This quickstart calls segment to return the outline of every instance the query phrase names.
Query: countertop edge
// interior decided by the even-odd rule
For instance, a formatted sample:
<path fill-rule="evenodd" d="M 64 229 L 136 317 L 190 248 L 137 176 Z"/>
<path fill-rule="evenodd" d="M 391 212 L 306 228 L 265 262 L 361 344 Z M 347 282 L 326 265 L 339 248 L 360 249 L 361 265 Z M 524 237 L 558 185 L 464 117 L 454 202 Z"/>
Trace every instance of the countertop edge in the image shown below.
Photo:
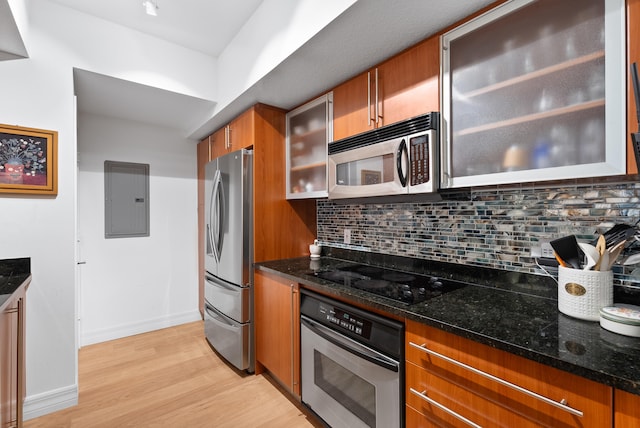
<path fill-rule="evenodd" d="M 640 384 L 625 378 L 621 378 L 609 373 L 596 370 L 566 361 L 561 360 L 556 357 L 508 342 L 459 327 L 435 318 L 429 317 L 396 307 L 360 297 L 355 293 L 345 293 L 344 290 L 337 291 L 332 288 L 293 274 L 268 266 L 269 262 L 255 263 L 255 269 L 277 275 L 298 283 L 314 291 L 330 295 L 339 299 L 346 300 L 364 307 L 388 313 L 398 318 L 408 319 L 425 324 L 476 342 L 482 344 L 567 372 L 613 388 L 617 388 L 636 395 L 640 395 Z"/>
<path fill-rule="evenodd" d="M 10 293 L 1 296 L 5 298 L 4 301 L 0 305 L 0 312 L 4 311 L 6 307 L 8 307 L 13 301 L 14 296 L 23 291 L 27 290 L 32 280 L 32 275 L 30 274 Z"/>

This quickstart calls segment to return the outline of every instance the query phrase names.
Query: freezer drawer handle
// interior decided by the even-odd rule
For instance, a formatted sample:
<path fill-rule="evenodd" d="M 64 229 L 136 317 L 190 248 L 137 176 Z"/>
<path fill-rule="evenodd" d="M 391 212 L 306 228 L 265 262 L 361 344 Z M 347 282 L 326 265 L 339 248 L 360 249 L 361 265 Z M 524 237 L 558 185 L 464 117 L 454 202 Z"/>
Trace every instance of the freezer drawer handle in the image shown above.
<path fill-rule="evenodd" d="M 410 392 L 415 395 L 419 397 L 423 400 L 436 407 L 442 410 L 452 416 L 472 427 L 477 428 L 482 428 L 481 426 L 473 422 L 456 412 L 452 410 L 438 402 L 432 399 L 426 395 L 426 391 L 419 392 L 413 388 L 410 388 Z"/>
<path fill-rule="evenodd" d="M 207 282 L 219 288 L 223 288 L 229 291 L 240 293 L 241 289 L 238 287 L 231 285 L 227 284 L 224 282 L 219 280 L 215 280 L 215 278 L 209 274 L 205 274 L 205 278 Z"/>
<path fill-rule="evenodd" d="M 515 390 L 572 414 L 581 417 L 585 416 L 583 412 L 566 405 L 566 399 L 563 399 L 559 402 L 512 383 L 500 378 L 478 369 L 446 356 L 430 349 L 426 348 L 426 344 L 418 345 L 412 342 L 408 342 L 411 346 L 436 357 L 467 370 Z"/>
<path fill-rule="evenodd" d="M 215 318 L 212 320 L 220 324 L 223 324 L 229 327 L 234 327 L 234 328 L 238 327 L 234 324 L 228 321 L 227 320 L 220 312 L 213 307 L 207 304 L 205 308 L 209 315 L 213 318 Z"/>
<path fill-rule="evenodd" d="M 336 332 L 302 315 L 301 322 L 312 331 L 335 345 L 344 349 L 379 366 L 395 372 L 399 372 L 399 363 L 392 359 L 374 350 L 356 342 L 351 339 Z"/>

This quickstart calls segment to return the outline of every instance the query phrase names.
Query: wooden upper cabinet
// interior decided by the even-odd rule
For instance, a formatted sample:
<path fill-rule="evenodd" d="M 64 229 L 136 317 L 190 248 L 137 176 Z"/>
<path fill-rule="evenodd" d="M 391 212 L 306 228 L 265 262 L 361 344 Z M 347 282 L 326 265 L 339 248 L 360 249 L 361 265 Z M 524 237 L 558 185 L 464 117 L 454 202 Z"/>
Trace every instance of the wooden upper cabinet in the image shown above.
<path fill-rule="evenodd" d="M 432 111 L 439 111 L 439 38 L 433 37 L 418 44 L 381 64 L 379 66 L 357 76 L 333 89 L 334 109 L 333 129 L 334 141 L 379 127 L 397 122 Z"/>
<path fill-rule="evenodd" d="M 432 111 L 439 111 L 439 40 L 436 36 L 416 45 L 395 57 L 383 63 L 378 67 L 379 115 L 379 126 L 387 125 L 411 118 Z"/>
<path fill-rule="evenodd" d="M 228 152 L 226 139 L 227 131 L 227 125 L 213 133 L 210 137 L 210 160 L 215 159 L 227 153 Z"/>
<path fill-rule="evenodd" d="M 215 132 L 210 136 L 211 154 L 210 159 L 214 159 L 228 153 L 253 146 L 255 134 L 254 128 L 255 113 L 255 109 L 251 108 L 243 113 L 228 124 Z"/>
<path fill-rule="evenodd" d="M 251 108 L 239 116 L 228 124 L 228 151 L 232 152 L 243 148 L 247 148 L 253 145 L 255 132 L 254 122 L 255 118 L 255 109 Z"/>
<path fill-rule="evenodd" d="M 374 128 L 370 108 L 370 87 L 371 79 L 370 72 L 368 72 L 357 76 L 333 89 L 333 98 L 334 102 L 333 111 L 334 115 L 333 122 L 333 141 L 342 139 Z"/>

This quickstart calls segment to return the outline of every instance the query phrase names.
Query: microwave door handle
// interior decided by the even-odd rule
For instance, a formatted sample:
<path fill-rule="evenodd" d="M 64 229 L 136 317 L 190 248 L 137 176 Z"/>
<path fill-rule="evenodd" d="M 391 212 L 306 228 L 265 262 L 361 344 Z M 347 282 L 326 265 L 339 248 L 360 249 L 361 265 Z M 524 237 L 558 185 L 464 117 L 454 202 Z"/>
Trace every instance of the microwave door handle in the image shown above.
<path fill-rule="evenodd" d="M 396 155 L 396 166 L 399 179 L 402 187 L 407 187 L 407 175 L 403 169 L 403 159 L 408 159 L 408 152 L 406 143 L 404 139 L 402 139 L 398 147 Z"/>

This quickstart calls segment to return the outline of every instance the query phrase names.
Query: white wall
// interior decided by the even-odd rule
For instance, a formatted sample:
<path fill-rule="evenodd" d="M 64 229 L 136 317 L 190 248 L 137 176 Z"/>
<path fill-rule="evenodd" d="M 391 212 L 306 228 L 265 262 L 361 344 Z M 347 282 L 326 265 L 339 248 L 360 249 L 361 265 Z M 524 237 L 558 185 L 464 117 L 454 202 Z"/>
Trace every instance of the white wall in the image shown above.
<path fill-rule="evenodd" d="M 78 307 L 82 306 L 82 337 L 87 343 L 192 319 L 197 306 L 196 180 L 195 145 L 189 153 L 188 142 L 167 131 L 160 133 L 139 124 L 87 116 L 76 122 L 73 76 L 74 67 L 213 101 L 219 101 L 218 88 L 226 88 L 223 104 L 227 104 L 307 40 L 332 18 L 322 13 L 326 4 L 316 3 L 317 13 L 303 14 L 326 23 L 307 26 L 299 20 L 291 32 L 274 19 L 271 28 L 247 26 L 237 52 L 228 55 L 223 77 L 219 79 L 216 59 L 72 10 L 46 0 L 8 0 L 29 55 L 27 59 L 0 62 L 0 123 L 58 131 L 58 195 L 54 197 L 13 196 L 0 195 L 0 258 L 31 257 L 33 280 L 27 294 L 26 361 L 26 388 L 25 417 L 28 419 L 76 404 L 78 397 L 77 360 L 78 338 L 77 325 Z M 96 168 L 105 157 L 151 163 L 151 238 L 103 241 L 102 201 L 96 202 L 103 189 Z M 82 218 L 83 257 L 88 263 L 81 268 L 82 299 L 77 301 L 76 272 L 76 187 L 78 191 Z M 269 51 L 264 55 L 254 49 L 246 51 L 242 45 L 245 40 L 264 40 L 281 45 L 282 49 Z M 334 12 L 355 0 L 331 0 Z M 259 58 L 260 72 L 244 66 Z M 81 168 L 78 178 L 76 156 L 79 148 Z M 80 132 L 80 147 L 77 146 L 76 129 Z M 285 10 L 278 5 L 272 15 Z M 260 45 L 259 51 L 276 45 Z"/>
<path fill-rule="evenodd" d="M 159 128 L 140 123 L 80 113 L 78 123 L 78 226 L 81 259 L 87 263 L 80 267 L 80 341 L 85 345 L 201 319 L 198 309 L 197 219 L 196 154 L 194 141 L 182 138 L 177 130 Z M 104 239 L 104 160 L 150 164 L 150 237 Z"/>
<path fill-rule="evenodd" d="M 314 0 L 264 0 L 260 6 L 220 56 L 218 62 L 219 87 L 218 92 L 218 110 L 223 108 L 278 66 L 333 20 L 356 2 L 356 0 L 325 0 L 321 2 Z"/>
<path fill-rule="evenodd" d="M 10 196 L 0 194 L 0 258 L 31 257 L 33 280 L 27 294 L 26 359 L 26 390 L 25 417 L 30 418 L 77 403 L 77 351 L 76 320 L 77 310 L 75 276 L 76 204 L 76 119 L 73 82 L 73 66 L 203 98 L 211 97 L 214 92 L 215 59 L 73 11 L 44 0 L 11 0 L 10 4 L 18 13 L 16 19 L 30 57 L 26 59 L 0 62 L 0 123 L 10 124 L 58 131 L 58 197 Z M 152 237 L 159 246 L 174 240 L 191 248 L 158 248 L 151 256 L 155 266 L 163 270 L 163 280 L 152 277 L 161 294 L 152 304 L 160 304 L 156 318 L 151 318 L 149 309 L 134 313 L 125 305 L 147 304 L 134 293 L 120 296 L 121 313 L 102 330 L 156 325 L 164 321 L 186 319 L 197 308 L 195 283 L 197 245 L 195 239 L 196 210 L 195 151 L 187 155 L 183 139 L 177 142 L 176 152 L 163 153 L 180 159 L 169 175 L 162 177 L 159 161 L 167 144 L 164 139 L 156 157 L 150 160 L 156 189 L 164 187 L 175 193 L 176 204 L 189 204 L 179 222 L 173 211 L 165 213 L 166 194 L 153 195 L 158 203 L 152 223 Z M 87 326 L 99 331 L 98 319 L 88 319 Z M 181 288 L 190 282 L 194 290 L 186 291 Z M 114 273 L 120 260 L 111 260 Z M 190 221 L 193 229 L 185 232 Z M 130 141 L 132 148 L 140 142 Z M 139 282 L 135 276 L 129 283 Z M 87 262 L 96 263 L 94 257 Z"/>

